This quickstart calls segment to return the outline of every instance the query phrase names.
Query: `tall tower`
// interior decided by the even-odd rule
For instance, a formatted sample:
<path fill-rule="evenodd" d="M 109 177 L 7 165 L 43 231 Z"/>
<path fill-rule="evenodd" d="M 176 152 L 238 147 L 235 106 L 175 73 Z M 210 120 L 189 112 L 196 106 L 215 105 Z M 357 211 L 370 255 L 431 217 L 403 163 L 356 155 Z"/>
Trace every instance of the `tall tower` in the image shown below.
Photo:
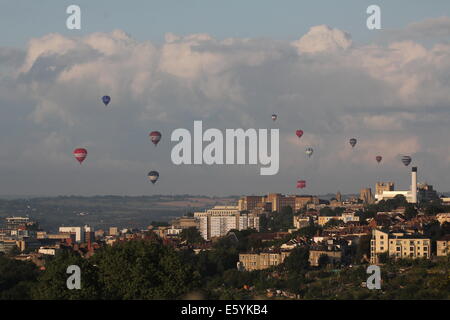
<path fill-rule="evenodd" d="M 411 178 L 411 202 L 413 203 L 417 203 L 417 167 L 412 167 Z"/>
<path fill-rule="evenodd" d="M 336 194 L 336 199 L 338 202 L 342 202 L 342 196 L 340 192 L 338 191 Z"/>

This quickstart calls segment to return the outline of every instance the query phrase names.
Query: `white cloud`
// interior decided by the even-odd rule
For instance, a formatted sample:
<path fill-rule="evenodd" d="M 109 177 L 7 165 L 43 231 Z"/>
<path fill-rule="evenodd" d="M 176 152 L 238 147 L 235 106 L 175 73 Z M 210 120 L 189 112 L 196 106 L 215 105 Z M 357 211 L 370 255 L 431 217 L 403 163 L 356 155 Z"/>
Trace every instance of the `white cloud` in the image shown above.
<path fill-rule="evenodd" d="M 311 53 L 330 52 L 334 52 L 340 50 L 344 50 L 350 48 L 352 44 L 351 36 L 347 33 L 338 29 L 332 28 L 326 25 L 321 25 L 319 26 L 315 26 L 310 29 L 307 34 L 306 34 L 296 41 L 292 42 L 292 45 L 296 47 L 299 53 Z"/>
<path fill-rule="evenodd" d="M 12 55 L 0 50 L 0 103 L 9 107 L 0 109 L 0 133 L 4 137 L 0 142 L 19 159 L 17 166 L 40 164 L 41 168 L 53 169 L 45 163 L 51 156 L 53 168 L 71 166 L 74 161 L 68 153 L 74 147 L 89 142 L 93 152 L 89 159 L 105 176 L 95 176 L 97 186 L 104 179 L 105 188 L 114 183 L 114 174 L 140 176 L 147 166 L 159 166 L 168 176 L 175 170 L 170 162 L 170 131 L 177 127 L 192 128 L 192 120 L 204 120 L 204 127 L 229 128 L 280 128 L 282 138 L 280 175 L 273 179 L 274 187 L 283 192 L 284 182 L 293 172 L 316 177 L 317 191 L 330 191 L 324 186 L 336 187 L 337 181 L 345 181 L 358 168 L 355 184 L 373 182 L 372 167 L 376 153 L 383 152 L 385 168 L 392 173 L 402 164 L 396 158 L 400 153 L 413 154 L 428 151 L 438 164 L 434 170 L 439 170 L 446 166 L 449 157 L 447 148 L 429 148 L 430 145 L 445 145 L 450 101 L 450 45 L 441 42 L 426 46 L 412 39 L 357 46 L 346 32 L 325 26 L 316 26 L 298 40 L 291 43 L 264 39 L 216 39 L 207 34 L 181 36 L 167 33 L 163 45 L 157 46 L 148 41 L 139 42 L 120 30 L 74 38 L 53 34 L 31 40 L 20 66 L 3 68 Z M 218 190 L 215 181 L 245 176 L 247 181 L 240 188 L 255 188 L 254 193 L 264 189 L 254 168 L 230 168 L 215 170 L 185 170 L 177 190 L 186 189 L 186 193 L 206 193 Z M 155 149 L 151 149 L 146 134 L 154 128 L 163 132 L 163 142 Z M 314 149 L 313 161 L 305 161 L 304 147 L 312 145 Z M 108 93 L 113 99 L 108 107 L 103 106 L 99 98 Z M 354 151 L 349 149 L 348 140 L 358 136 L 358 144 Z M 300 140 L 295 135 L 296 128 L 306 132 Z M 270 119 L 272 112 L 279 116 L 275 123 Z M 194 186 L 190 181 L 198 178 L 193 174 L 202 175 Z M 360 188 L 348 182 L 347 190 Z M 160 192 L 172 192 L 169 185 Z M 11 123 L 11 113 L 15 114 L 15 123 Z M 4 167 L 6 160 L 0 164 L 0 173 Z M 139 192 L 140 185 L 129 192 Z M 41 155 L 31 160 L 32 153 Z M 250 192 L 243 189 L 235 192 Z"/>

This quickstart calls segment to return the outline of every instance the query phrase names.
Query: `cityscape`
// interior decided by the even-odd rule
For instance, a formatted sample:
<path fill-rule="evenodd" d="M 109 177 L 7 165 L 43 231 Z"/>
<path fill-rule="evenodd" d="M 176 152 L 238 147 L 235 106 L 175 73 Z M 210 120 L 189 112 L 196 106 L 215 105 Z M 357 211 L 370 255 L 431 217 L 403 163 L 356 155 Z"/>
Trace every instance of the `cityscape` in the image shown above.
<path fill-rule="evenodd" d="M 81 312 L 89 301 L 106 303 L 93 309 L 113 311 L 116 317 L 128 318 L 140 306 L 146 314 L 162 311 L 167 319 L 236 318 L 282 319 L 310 308 L 316 316 L 328 317 L 353 311 L 356 304 L 367 304 L 364 313 L 392 304 L 402 317 L 433 300 L 450 301 L 450 76 L 450 2 L 410 0 L 279 1 L 269 0 L 224 0 L 148 1 L 86 0 L 62 1 L 0 0 L 0 303 L 16 312 L 51 310 L 56 303 Z"/>
<path fill-rule="evenodd" d="M 361 188 L 359 196 L 344 197 L 339 191 L 329 201 L 314 195 L 286 195 L 275 193 L 259 196 L 253 195 L 240 197 L 237 202 L 213 206 L 203 211 L 189 212 L 170 221 L 154 222 L 144 228 L 121 228 L 112 225 L 108 228 L 96 229 L 88 225 L 60 226 L 55 233 L 41 228 L 33 216 L 5 216 L 0 233 L 0 249 L 3 268 L 12 267 L 21 272 L 2 293 L 2 298 L 75 299 L 175 299 L 179 298 L 194 299 L 328 299 L 330 294 L 339 299 L 449 299 L 450 198 L 438 193 L 430 184 L 418 183 L 418 168 L 412 166 L 410 190 L 395 190 L 395 182 L 376 182 L 374 195 L 371 188 Z M 145 274 L 127 274 L 127 281 L 139 283 L 141 287 L 126 292 L 113 285 L 102 283 L 102 277 L 121 277 L 126 264 L 136 264 L 136 268 L 148 267 L 140 261 L 153 255 L 172 255 L 173 262 L 186 266 L 177 271 L 177 291 L 146 292 L 156 280 L 146 278 Z M 79 294 L 65 289 L 65 268 L 74 261 L 90 271 L 89 280 L 81 280 L 82 285 Z M 366 268 L 370 265 L 382 266 L 381 287 L 376 290 L 368 290 Z M 108 259 L 108 264 L 95 268 L 99 259 Z M 419 291 L 413 290 L 418 280 L 425 286 Z M 401 273 L 401 279 L 393 276 L 394 272 Z M 328 282 L 335 282 L 340 285 L 324 285 Z M 132 255 L 124 259 L 120 254 Z"/>

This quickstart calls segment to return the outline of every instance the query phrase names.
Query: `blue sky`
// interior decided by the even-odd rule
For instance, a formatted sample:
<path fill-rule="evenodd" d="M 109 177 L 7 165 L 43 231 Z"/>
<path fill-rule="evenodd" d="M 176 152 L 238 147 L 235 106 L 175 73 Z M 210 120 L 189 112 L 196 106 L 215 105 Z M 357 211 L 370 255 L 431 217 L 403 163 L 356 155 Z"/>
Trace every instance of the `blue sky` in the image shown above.
<path fill-rule="evenodd" d="M 295 40 L 313 25 L 325 24 L 351 33 L 354 40 L 358 42 L 366 42 L 377 33 L 365 28 L 366 15 L 365 10 L 370 4 L 378 4 L 382 10 L 382 27 L 386 29 L 403 27 L 409 23 L 427 18 L 444 16 L 450 14 L 450 1 L 444 0 L 423 1 L 419 0 L 374 1 L 360 0 L 325 1 L 273 0 L 176 0 L 155 1 L 151 0 L 117 1 L 109 0 L 41 0 L 37 1 L 25 0 L 0 0 L 1 15 L 0 24 L 0 40 L 2 46 L 25 46 L 30 38 L 39 37 L 52 32 L 60 33 L 65 35 L 86 34 L 99 31 L 104 32 L 120 29 L 125 31 L 138 40 L 150 40 L 157 43 L 162 41 L 165 33 L 170 32 L 182 35 L 196 33 L 208 33 L 219 39 L 231 37 L 248 37 L 252 38 L 265 37 L 284 40 Z M 82 31 L 70 31 L 65 28 L 66 15 L 65 10 L 69 4 L 78 4 L 82 10 Z"/>

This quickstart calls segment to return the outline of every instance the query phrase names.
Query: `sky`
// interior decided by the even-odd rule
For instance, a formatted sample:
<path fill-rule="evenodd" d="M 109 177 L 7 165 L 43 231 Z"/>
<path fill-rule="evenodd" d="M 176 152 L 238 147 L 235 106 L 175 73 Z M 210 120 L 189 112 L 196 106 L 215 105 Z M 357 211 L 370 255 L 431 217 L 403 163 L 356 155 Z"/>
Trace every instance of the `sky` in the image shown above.
<path fill-rule="evenodd" d="M 431 4 L 421 1 L 268 1 L 133 1 L 133 6 L 123 1 L 0 1 L 0 195 L 85 195 L 108 194 L 139 195 L 166 194 L 200 194 L 211 195 L 262 194 L 272 192 L 321 194 L 330 192 L 353 193 L 364 187 L 374 187 L 376 181 L 394 181 L 399 190 L 408 188 L 410 167 L 402 166 L 401 155 L 410 155 L 418 168 L 419 181 L 431 183 L 439 191 L 450 191 L 450 146 L 448 142 L 450 113 L 450 1 L 435 1 Z M 194 120 L 202 120 L 204 128 L 280 129 L 280 170 L 276 176 L 260 176 L 259 165 L 173 165 L 170 155 L 175 143 L 170 141 L 171 132 L 179 127 L 192 131 Z M 67 30 L 65 9 L 72 3 L 81 6 L 81 30 Z M 381 6 L 381 30 L 368 30 L 366 9 L 371 3 Z M 88 159 L 81 165 L 72 157 L 72 150 L 78 147 L 88 148 Z M 156 148 L 149 142 L 148 132 L 159 130 L 164 136 Z M 161 177 L 155 186 L 148 182 L 147 172 L 157 170 Z M 294 187 L 299 179 L 307 181 L 307 187 L 300 191 Z M 107 93 L 112 102 L 106 108 L 99 99 Z M 359 140 L 353 150 L 347 141 L 353 137 Z M 306 147 L 315 149 L 309 160 L 304 153 Z M 305 132 L 300 140 L 294 134 L 298 128 Z M 375 160 L 377 154 L 384 157 L 379 165 Z M 273 113 L 279 115 L 276 123 L 270 119 Z"/>

